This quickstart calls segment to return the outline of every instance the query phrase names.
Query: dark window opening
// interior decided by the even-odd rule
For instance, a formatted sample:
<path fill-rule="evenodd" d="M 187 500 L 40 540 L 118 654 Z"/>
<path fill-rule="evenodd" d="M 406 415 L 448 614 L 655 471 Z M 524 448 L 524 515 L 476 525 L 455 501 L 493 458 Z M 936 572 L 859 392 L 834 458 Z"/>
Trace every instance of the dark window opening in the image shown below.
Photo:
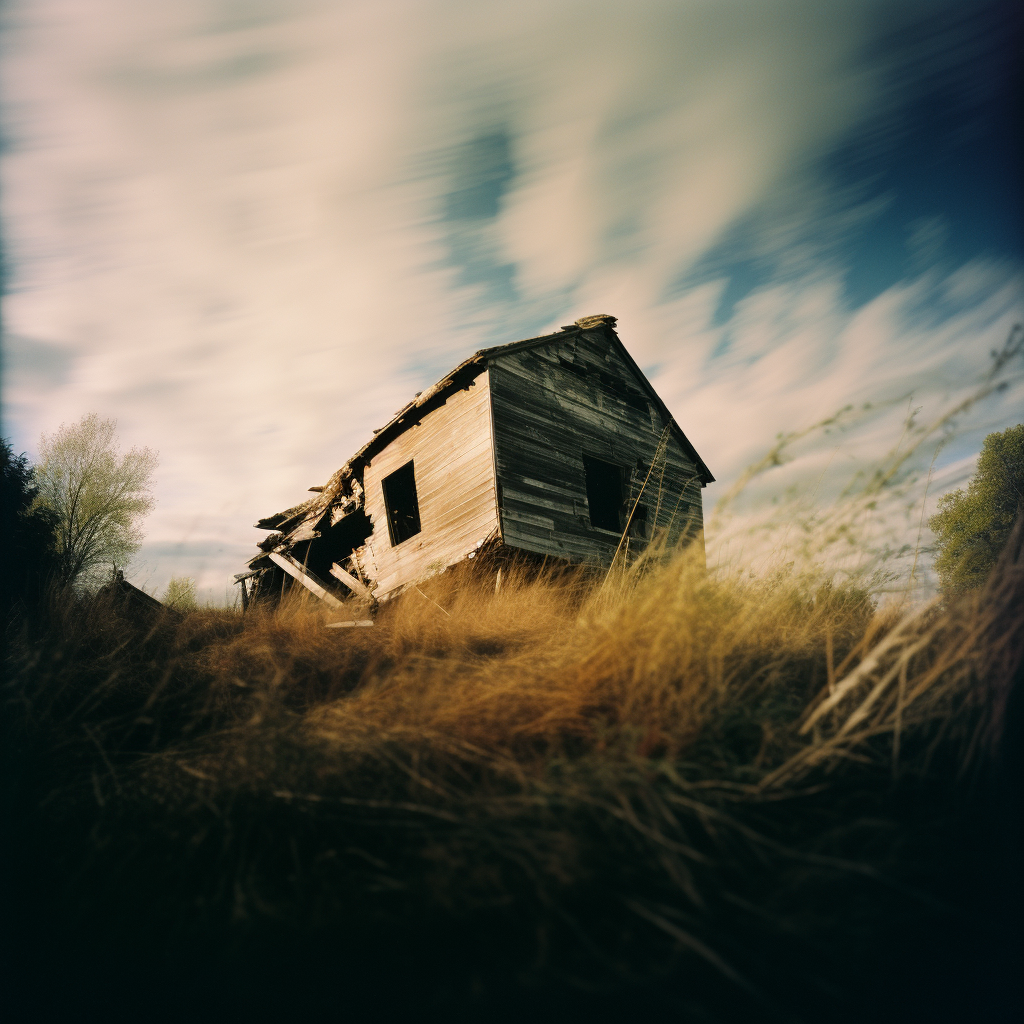
<path fill-rule="evenodd" d="M 392 546 L 396 546 L 420 532 L 421 528 L 415 482 L 413 462 L 411 461 L 383 479 L 382 486 L 387 516 L 389 533 Z"/>
<path fill-rule="evenodd" d="M 620 467 L 596 458 L 584 455 L 583 459 L 590 519 L 592 527 L 618 532 L 621 527 L 620 516 L 623 502 L 622 473 Z"/>

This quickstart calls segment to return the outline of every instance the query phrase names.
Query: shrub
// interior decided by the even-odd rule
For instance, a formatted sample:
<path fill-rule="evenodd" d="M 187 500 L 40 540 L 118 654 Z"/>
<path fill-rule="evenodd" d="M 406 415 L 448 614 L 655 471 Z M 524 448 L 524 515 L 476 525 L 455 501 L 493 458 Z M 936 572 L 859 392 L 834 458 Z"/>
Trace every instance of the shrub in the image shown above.
<path fill-rule="evenodd" d="M 167 586 L 163 599 L 164 604 L 176 610 L 183 612 L 194 611 L 199 607 L 196 597 L 196 584 L 194 579 L 190 577 L 172 577 Z"/>
<path fill-rule="evenodd" d="M 976 470 L 966 490 L 960 489 L 943 496 L 939 502 L 939 511 L 929 519 L 929 525 L 936 536 L 937 555 L 935 565 L 944 591 L 950 595 L 981 586 L 992 570 L 1009 536 L 1015 521 L 1024 510 L 1024 423 L 1000 433 L 989 434 L 985 439 Z"/>

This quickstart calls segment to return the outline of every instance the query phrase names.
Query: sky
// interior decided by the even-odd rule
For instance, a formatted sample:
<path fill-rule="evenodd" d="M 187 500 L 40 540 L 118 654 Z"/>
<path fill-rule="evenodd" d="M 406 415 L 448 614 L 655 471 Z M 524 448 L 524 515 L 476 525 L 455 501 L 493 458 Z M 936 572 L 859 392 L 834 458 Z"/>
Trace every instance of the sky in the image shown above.
<path fill-rule="evenodd" d="M 718 480 L 704 492 L 708 507 L 782 432 L 799 430 L 850 404 L 874 409 L 840 437 L 814 436 L 769 480 L 771 488 L 813 478 L 823 500 L 899 441 L 908 412 L 923 422 L 967 394 L 1024 311 L 1024 220 L 1021 205 L 1021 12 L 1013 3 L 753 0 L 518 3 L 363 0 L 8 0 L 2 16 L 0 207 L 6 276 L 3 316 L 3 435 L 33 458 L 41 436 L 90 412 L 117 419 L 121 444 L 159 450 L 154 507 L 129 578 L 158 594 L 172 575 L 194 576 L 206 598 L 221 601 L 262 535 L 254 520 L 301 501 L 412 396 L 476 349 L 550 331 L 587 314 L 606 313 Z M 1010 386 L 966 414 L 934 463 L 928 501 L 967 478 L 984 435 L 1024 420 L 1024 388 L 1012 369 Z"/>

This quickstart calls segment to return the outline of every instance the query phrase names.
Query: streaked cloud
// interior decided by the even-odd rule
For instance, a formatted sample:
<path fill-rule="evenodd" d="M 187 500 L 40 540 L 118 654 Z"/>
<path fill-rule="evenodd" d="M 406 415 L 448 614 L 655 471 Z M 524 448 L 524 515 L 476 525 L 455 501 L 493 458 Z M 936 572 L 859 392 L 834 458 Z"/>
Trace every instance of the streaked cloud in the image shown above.
<path fill-rule="evenodd" d="M 257 534 L 249 524 L 320 483 L 397 407 L 470 351 L 601 311 L 619 315 L 622 338 L 648 370 L 719 479 L 728 480 L 773 437 L 850 402 L 892 403 L 905 394 L 930 407 L 958 394 L 1021 312 L 1021 254 L 991 124 L 1000 113 L 1000 8 L 982 4 L 668 2 L 539 4 L 195 0 L 164 6 L 115 0 L 39 0 L 7 6 L 3 224 L 14 276 L 6 307 L 5 431 L 31 453 L 39 433 L 91 410 L 118 418 L 123 441 L 161 450 L 157 503 L 141 558 L 155 587 L 172 574 L 192 574 L 216 595 Z M 1018 416 L 1020 391 L 1009 391 L 969 425 L 963 446 Z M 869 458 L 900 424 L 895 412 L 865 425 L 849 457 Z"/>

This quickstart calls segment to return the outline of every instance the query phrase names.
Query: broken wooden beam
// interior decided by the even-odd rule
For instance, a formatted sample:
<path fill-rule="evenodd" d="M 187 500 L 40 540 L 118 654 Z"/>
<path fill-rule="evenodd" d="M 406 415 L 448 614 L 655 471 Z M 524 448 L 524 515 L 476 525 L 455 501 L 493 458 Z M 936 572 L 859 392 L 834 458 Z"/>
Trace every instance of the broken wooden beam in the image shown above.
<path fill-rule="evenodd" d="M 336 563 L 331 566 L 330 573 L 356 594 L 367 599 L 372 599 L 372 595 L 370 590 L 363 582 Z"/>
<path fill-rule="evenodd" d="M 304 566 L 288 553 L 269 552 L 269 558 L 276 564 L 319 598 L 329 604 L 340 609 L 344 607 L 343 603 L 337 598 L 326 590 Z"/>

